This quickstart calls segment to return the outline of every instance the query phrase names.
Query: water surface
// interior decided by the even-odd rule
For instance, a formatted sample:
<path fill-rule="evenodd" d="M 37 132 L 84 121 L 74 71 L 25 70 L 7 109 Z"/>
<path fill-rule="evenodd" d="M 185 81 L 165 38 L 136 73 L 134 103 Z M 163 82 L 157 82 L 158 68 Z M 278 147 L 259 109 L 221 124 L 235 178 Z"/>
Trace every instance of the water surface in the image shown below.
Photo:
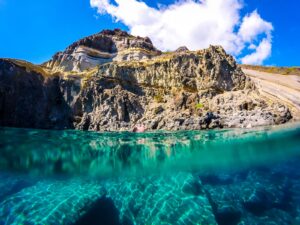
<path fill-rule="evenodd" d="M 73 131 L 58 131 L 6 128 L 0 128 L 0 216 L 0 224 L 178 224 L 300 224 L 300 124 L 289 124 L 283 126 L 248 129 L 214 130 L 210 131 L 150 132 L 140 134 L 127 132 L 106 133 Z"/>

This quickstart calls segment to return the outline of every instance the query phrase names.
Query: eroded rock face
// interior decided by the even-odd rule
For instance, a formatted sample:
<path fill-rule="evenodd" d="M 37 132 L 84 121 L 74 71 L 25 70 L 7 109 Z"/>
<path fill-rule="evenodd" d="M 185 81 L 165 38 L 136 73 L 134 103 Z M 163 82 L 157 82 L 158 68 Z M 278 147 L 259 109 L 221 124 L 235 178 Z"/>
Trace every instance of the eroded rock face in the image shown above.
<path fill-rule="evenodd" d="M 148 129 L 163 129 L 167 130 L 216 128 L 229 127 L 250 127 L 285 123 L 291 119 L 289 107 L 262 97 L 252 82 L 237 65 L 233 57 L 227 54 L 221 46 L 211 46 L 207 49 L 193 52 L 186 50 L 161 54 L 152 44 L 148 38 L 134 37 L 119 30 L 105 31 L 98 34 L 85 38 L 73 44 L 63 53 L 58 53 L 53 59 L 41 67 L 26 63 L 10 60 L 1 60 L 0 69 L 0 126 L 20 126 L 44 128 L 73 128 L 85 130 L 131 130 L 136 124 L 142 124 Z M 126 57 L 124 51 L 133 49 L 144 52 L 148 52 L 146 57 L 136 57 L 131 51 Z M 85 61 L 84 57 L 92 53 L 96 61 Z M 82 55 L 79 61 L 73 57 L 80 51 Z M 81 72 L 83 68 L 89 69 Z"/>
<path fill-rule="evenodd" d="M 188 52 L 189 50 L 186 46 L 182 46 L 178 48 L 174 51 L 177 52 Z"/>
<path fill-rule="evenodd" d="M 155 48 L 149 38 L 135 37 L 124 31 L 117 29 L 113 30 L 104 30 L 99 33 L 82 39 L 69 46 L 64 52 L 60 52 L 54 55 L 52 59 L 43 65 L 53 71 L 82 71 L 89 68 L 109 62 L 116 61 L 148 59 L 161 54 L 161 52 Z"/>
<path fill-rule="evenodd" d="M 73 126 L 69 116 L 71 115 L 71 110 L 64 100 L 60 87 L 61 78 L 54 75 L 48 77 L 36 71 L 30 70 L 28 68 L 20 66 L 9 60 L 0 60 L 0 126 L 28 127 L 29 128 L 53 128 L 57 129 L 62 128 L 72 128 Z"/>
<path fill-rule="evenodd" d="M 195 52 L 190 52 L 176 53 L 164 55 L 145 61 L 135 61 L 111 63 L 103 65 L 99 67 L 98 76 L 107 78 L 120 80 L 134 84 L 141 84 L 145 86 L 157 87 L 165 89 L 178 88 L 193 92 L 204 90 L 213 89 L 220 93 L 227 91 L 238 90 L 246 88 L 247 85 L 251 85 L 249 80 L 237 66 L 234 60 L 231 56 L 227 55 L 223 48 L 219 46 L 210 46 L 210 48 Z"/>

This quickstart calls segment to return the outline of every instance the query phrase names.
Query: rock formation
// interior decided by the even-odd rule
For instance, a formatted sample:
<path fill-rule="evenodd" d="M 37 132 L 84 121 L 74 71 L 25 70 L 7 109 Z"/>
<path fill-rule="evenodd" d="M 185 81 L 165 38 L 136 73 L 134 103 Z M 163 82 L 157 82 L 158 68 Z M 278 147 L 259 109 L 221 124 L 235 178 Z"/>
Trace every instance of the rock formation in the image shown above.
<path fill-rule="evenodd" d="M 149 129 L 177 130 L 182 129 L 200 129 L 230 127 L 249 127 L 284 123 L 289 121 L 292 117 L 288 107 L 278 102 L 261 96 L 253 83 L 242 71 L 236 63 L 233 57 L 227 54 L 221 46 L 211 46 L 207 49 L 196 51 L 190 51 L 185 48 L 172 52 L 163 53 L 156 49 L 149 38 L 134 37 L 121 30 L 106 30 L 75 42 L 64 51 L 53 56 L 53 59 L 40 66 L 17 60 L 0 59 L 0 126 L 8 126 L 63 129 L 70 128 L 89 130 L 130 130 L 137 124 L 143 124 Z"/>
<path fill-rule="evenodd" d="M 100 64 L 116 61 L 138 60 L 151 58 L 162 53 L 155 48 L 149 38 L 135 37 L 125 32 L 118 29 L 112 30 L 104 30 L 99 33 L 82 39 L 69 46 L 64 52 L 60 52 L 54 55 L 52 60 L 44 63 L 44 66 L 54 71 L 82 71 Z"/>

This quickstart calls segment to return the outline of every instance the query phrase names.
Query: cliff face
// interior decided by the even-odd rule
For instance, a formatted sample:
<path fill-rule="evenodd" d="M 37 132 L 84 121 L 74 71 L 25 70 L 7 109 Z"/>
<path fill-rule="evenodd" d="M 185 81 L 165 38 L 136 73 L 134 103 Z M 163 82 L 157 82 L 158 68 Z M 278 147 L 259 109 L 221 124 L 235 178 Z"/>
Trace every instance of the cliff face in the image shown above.
<path fill-rule="evenodd" d="M 0 60 L 0 126 L 30 127 L 39 128 L 57 128 L 72 127 L 72 125 L 69 121 L 70 110 L 63 98 L 63 94 L 60 90 L 61 79 L 57 76 L 46 76 L 46 74 L 40 71 L 32 70 L 25 64 L 21 62 L 8 60 Z"/>
<path fill-rule="evenodd" d="M 68 47 L 64 52 L 56 54 L 53 59 L 41 66 L 37 66 L 24 62 L 13 60 L 0 60 L 0 126 L 12 126 L 46 128 L 70 128 L 96 130 L 130 130 L 137 124 L 143 124 L 149 129 L 164 129 L 168 130 L 189 129 L 201 129 L 221 127 L 247 127 L 263 125 L 284 123 L 291 119 L 291 115 L 287 106 L 261 96 L 252 82 L 244 74 L 236 64 L 234 58 L 226 54 L 221 46 L 212 46 L 207 49 L 191 52 L 186 49 L 169 53 L 162 53 L 155 49 L 148 38 L 134 37 L 120 30 L 102 32 L 83 39 Z"/>
<path fill-rule="evenodd" d="M 45 67 L 50 69 L 53 71 L 75 71 L 80 72 L 97 65 L 114 61 L 122 61 L 133 60 L 148 59 L 161 54 L 161 52 L 155 48 L 149 38 L 136 37 L 118 29 L 114 30 L 104 30 L 101 32 L 82 39 L 67 47 L 65 51 L 55 54 L 52 59 L 44 64 Z"/>

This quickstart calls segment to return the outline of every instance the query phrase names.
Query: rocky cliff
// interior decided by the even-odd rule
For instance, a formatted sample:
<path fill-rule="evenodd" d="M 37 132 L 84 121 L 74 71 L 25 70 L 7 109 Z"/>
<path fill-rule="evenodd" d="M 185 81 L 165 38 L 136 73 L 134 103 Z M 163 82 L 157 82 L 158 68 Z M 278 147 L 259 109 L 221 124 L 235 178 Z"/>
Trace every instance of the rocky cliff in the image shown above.
<path fill-rule="evenodd" d="M 260 94 L 252 82 L 237 65 L 233 57 L 229 55 L 219 46 L 211 46 L 207 49 L 196 51 L 190 51 L 183 47 L 174 52 L 163 53 L 156 49 L 149 38 L 134 37 L 121 30 L 105 31 L 80 40 L 70 46 L 63 52 L 58 53 L 49 61 L 40 66 L 17 60 L 0 59 L 0 126 L 9 126 L 62 129 L 69 128 L 88 130 L 130 130 L 137 124 L 143 124 L 149 129 L 163 129 L 167 130 L 190 129 L 202 129 L 222 127 L 248 127 L 284 123 L 289 121 L 292 117 L 288 107 L 276 101 L 268 99 Z"/>
<path fill-rule="evenodd" d="M 155 48 L 149 38 L 136 37 L 118 29 L 113 30 L 104 30 L 99 33 L 82 39 L 67 47 L 65 51 L 56 53 L 52 59 L 42 65 L 54 71 L 83 71 L 97 65 L 114 61 L 125 61 L 132 60 L 149 59 L 162 53 Z"/>

